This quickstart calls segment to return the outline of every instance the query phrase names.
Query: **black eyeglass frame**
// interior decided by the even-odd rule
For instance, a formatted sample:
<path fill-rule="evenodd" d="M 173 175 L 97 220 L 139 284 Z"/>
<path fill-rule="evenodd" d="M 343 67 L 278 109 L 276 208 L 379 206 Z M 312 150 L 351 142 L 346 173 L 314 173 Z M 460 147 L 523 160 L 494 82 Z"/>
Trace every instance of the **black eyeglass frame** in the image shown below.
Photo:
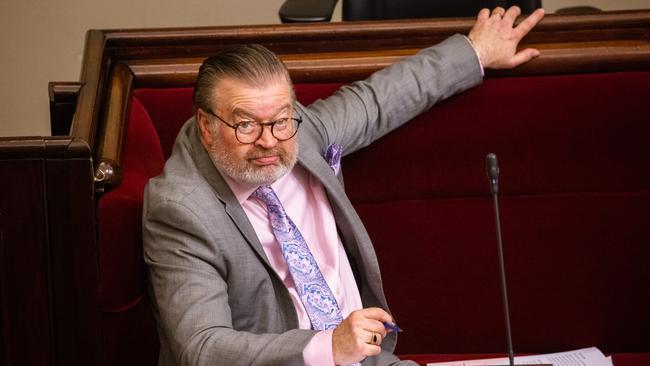
<path fill-rule="evenodd" d="M 270 126 L 271 133 L 273 137 L 279 141 L 286 141 L 292 139 L 296 135 L 301 123 L 303 122 L 302 118 L 296 118 L 292 117 L 288 118 L 283 118 L 273 121 L 268 122 L 246 121 L 238 123 L 232 125 L 216 114 L 209 108 L 204 111 L 206 111 L 213 116 L 226 125 L 234 130 L 237 141 L 242 144 L 254 144 L 262 136 L 263 132 L 265 126 Z M 262 127 L 259 131 L 259 135 L 254 139 L 250 142 L 242 142 L 239 137 L 238 128 L 245 123 L 256 123 Z M 282 120 L 291 120 L 296 122 L 296 126 L 295 130 L 291 136 L 286 138 L 280 138 L 276 136 L 274 132 L 274 125 Z"/>

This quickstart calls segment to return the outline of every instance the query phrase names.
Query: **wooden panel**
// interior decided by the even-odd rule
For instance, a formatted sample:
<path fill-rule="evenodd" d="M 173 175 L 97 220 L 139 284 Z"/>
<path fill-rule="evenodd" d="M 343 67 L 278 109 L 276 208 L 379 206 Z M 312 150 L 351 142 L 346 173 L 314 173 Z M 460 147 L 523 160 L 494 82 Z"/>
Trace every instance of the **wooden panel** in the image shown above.
<path fill-rule="evenodd" d="M 53 289 L 52 300 L 54 327 L 53 341 L 55 346 L 55 357 L 56 365 L 100 365 L 100 313 L 97 306 L 99 285 L 98 268 L 98 253 L 95 237 L 95 205 L 93 183 L 93 169 L 88 145 L 80 141 L 65 139 L 57 140 L 49 139 L 44 141 L 47 157 L 45 167 L 49 232 L 51 280 Z"/>
<path fill-rule="evenodd" d="M 66 138 L 0 138 L 0 175 L 3 181 L 0 199 L 0 363 L 5 365 L 99 365 L 100 320 L 97 305 L 98 277 L 94 218 L 95 210 L 90 151 L 87 143 L 67 137 Z"/>
<path fill-rule="evenodd" d="M 48 86 L 48 91 L 50 102 L 50 113 L 51 135 L 58 136 L 69 135 L 72 121 L 77 103 L 80 90 L 82 85 L 78 82 L 50 82 Z"/>
<path fill-rule="evenodd" d="M 4 159 L 0 152 L 0 176 L 3 182 L 0 192 L 0 319 L 2 338 L 0 363 L 4 365 L 52 365 L 53 354 L 52 349 L 51 289 L 49 279 L 49 252 L 47 246 L 48 238 L 43 170 L 44 166 L 43 160 L 37 157 L 24 160 L 11 157 Z"/>

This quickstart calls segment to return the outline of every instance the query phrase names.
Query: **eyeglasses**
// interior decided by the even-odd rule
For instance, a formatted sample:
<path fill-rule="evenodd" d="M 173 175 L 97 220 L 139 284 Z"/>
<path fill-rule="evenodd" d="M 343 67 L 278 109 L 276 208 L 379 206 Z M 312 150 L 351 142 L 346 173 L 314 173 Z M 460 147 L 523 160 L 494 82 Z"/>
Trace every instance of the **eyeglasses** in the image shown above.
<path fill-rule="evenodd" d="M 256 142 L 262 135 L 264 126 L 270 126 L 271 133 L 273 137 L 280 141 L 285 141 L 290 139 L 296 135 L 299 126 L 302 122 L 302 118 L 281 118 L 277 120 L 265 123 L 254 121 L 242 121 L 233 125 L 230 124 L 209 109 L 205 109 L 208 113 L 215 117 L 229 127 L 235 130 L 236 139 L 243 144 L 251 144 Z"/>

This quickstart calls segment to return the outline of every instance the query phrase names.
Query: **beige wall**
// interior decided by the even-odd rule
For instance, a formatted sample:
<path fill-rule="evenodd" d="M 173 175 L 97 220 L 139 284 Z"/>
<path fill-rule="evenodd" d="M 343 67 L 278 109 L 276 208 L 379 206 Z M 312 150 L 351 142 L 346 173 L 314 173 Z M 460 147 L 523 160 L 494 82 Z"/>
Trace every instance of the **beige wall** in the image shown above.
<path fill-rule="evenodd" d="M 135 28 L 278 23 L 277 11 L 284 0 L 187 0 L 183 1 L 165 0 L 47 0 L 0 0 L 0 46 L 3 51 L 0 61 L 0 136 L 49 135 L 49 111 L 47 85 L 48 81 L 77 81 L 79 76 L 85 33 L 87 29 Z M 592 4 L 603 9 L 650 8 L 650 0 L 587 0 Z M 558 8 L 587 3 L 579 0 L 543 0 L 547 11 L 551 12 Z M 341 19 L 339 14 L 334 20 Z"/>
<path fill-rule="evenodd" d="M 47 87 L 48 81 L 79 81 L 85 33 L 87 29 L 135 28 L 279 23 L 277 12 L 283 0 L 135 0 L 0 0 L 0 46 L 3 50 L 0 65 L 0 136 L 19 135 L 49 135 L 49 109 Z"/>

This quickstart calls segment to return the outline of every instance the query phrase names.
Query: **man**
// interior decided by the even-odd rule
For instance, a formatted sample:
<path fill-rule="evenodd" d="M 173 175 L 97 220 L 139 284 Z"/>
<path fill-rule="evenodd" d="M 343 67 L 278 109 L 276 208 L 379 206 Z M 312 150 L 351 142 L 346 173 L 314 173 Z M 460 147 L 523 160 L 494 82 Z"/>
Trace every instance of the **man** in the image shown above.
<path fill-rule="evenodd" d="M 543 16 L 541 9 L 513 28 L 519 8 L 482 10 L 468 38 L 458 35 L 376 73 L 364 81 L 346 86 L 330 97 L 306 107 L 295 101 L 287 69 L 271 52 L 260 46 L 239 46 L 205 61 L 200 70 L 195 90 L 195 115 L 182 129 L 162 175 L 151 180 L 146 188 L 143 221 L 144 248 L 161 342 L 160 365 L 344 365 L 361 363 L 369 365 L 410 364 L 393 356 L 396 340 L 393 317 L 389 314 L 373 247 L 341 184 L 338 164 L 341 154 L 350 154 L 403 124 L 442 99 L 481 83 L 483 67 L 502 68 L 514 67 L 539 54 L 531 49 L 516 52 L 517 43 Z"/>

